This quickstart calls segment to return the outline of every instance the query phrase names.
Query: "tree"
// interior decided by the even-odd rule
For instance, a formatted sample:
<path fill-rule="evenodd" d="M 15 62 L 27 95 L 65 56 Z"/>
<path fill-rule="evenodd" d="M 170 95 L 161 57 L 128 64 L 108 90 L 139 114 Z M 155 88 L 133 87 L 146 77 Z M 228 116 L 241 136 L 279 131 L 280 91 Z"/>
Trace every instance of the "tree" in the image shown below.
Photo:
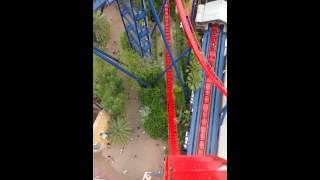
<path fill-rule="evenodd" d="M 101 15 L 100 14 L 99 12 L 95 12 L 93 15 L 93 41 L 94 45 L 100 48 L 104 48 L 106 45 L 109 38 L 110 26 L 105 16 Z"/>
<path fill-rule="evenodd" d="M 104 62 L 96 56 L 94 56 L 93 61 L 93 74 L 94 78 L 93 85 L 94 95 L 95 95 L 101 100 L 101 104 L 103 108 L 109 112 L 115 118 L 123 114 L 124 104 L 125 99 L 123 83 L 121 78 L 117 76 L 117 72 L 116 69 L 110 66 Z"/>
<path fill-rule="evenodd" d="M 141 101 L 142 105 L 149 107 L 150 111 L 150 112 L 144 119 L 143 125 L 146 132 L 148 134 L 153 138 L 166 140 L 167 138 L 167 116 L 165 98 L 165 91 L 163 90 L 158 86 L 151 88 L 141 89 L 139 96 Z"/>
<path fill-rule="evenodd" d="M 109 122 L 109 129 L 107 133 L 109 134 L 109 139 L 111 143 L 125 145 L 128 141 L 132 130 L 127 120 L 123 118 L 119 117 L 117 119 L 113 119 L 110 121 Z"/>
<path fill-rule="evenodd" d="M 190 60 L 190 64 L 187 69 L 186 71 L 188 74 L 187 79 L 187 83 L 188 87 L 192 90 L 194 90 L 200 87 L 201 85 L 201 78 L 200 73 L 201 69 L 199 64 L 196 60 L 193 54 L 193 52 Z"/>
<path fill-rule="evenodd" d="M 127 42 L 123 35 L 121 38 L 121 45 L 123 50 L 120 53 L 119 57 L 120 61 L 128 65 L 127 67 L 129 71 L 133 73 L 133 74 L 149 84 L 153 83 L 156 77 L 160 74 L 161 70 L 160 66 L 155 62 L 153 63 L 150 62 L 142 59 L 133 49 L 129 48 L 130 47 Z M 139 89 L 138 85 L 136 81 L 130 78 L 129 81 L 132 88 L 138 91 Z"/>

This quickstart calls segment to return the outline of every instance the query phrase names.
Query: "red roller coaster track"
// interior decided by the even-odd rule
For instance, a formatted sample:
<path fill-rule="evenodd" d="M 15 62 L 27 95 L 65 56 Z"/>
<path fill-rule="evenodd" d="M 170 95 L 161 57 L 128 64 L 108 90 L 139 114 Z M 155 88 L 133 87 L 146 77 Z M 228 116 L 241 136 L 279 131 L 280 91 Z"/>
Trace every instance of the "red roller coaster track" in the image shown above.
<path fill-rule="evenodd" d="M 227 179 L 227 175 L 226 171 L 219 171 L 218 169 L 222 166 L 226 165 L 227 161 L 221 158 L 212 156 L 205 156 L 205 149 L 207 129 L 207 125 L 210 101 L 210 94 L 205 94 L 201 120 L 204 126 L 201 125 L 199 147 L 198 156 L 186 156 L 180 155 L 177 132 L 175 121 L 175 108 L 173 92 L 173 76 L 172 71 L 170 68 L 166 73 L 167 95 L 168 128 L 169 154 L 165 162 L 164 180 L 183 180 L 206 179 L 225 180 Z M 189 23 L 182 3 L 180 0 L 176 0 L 176 4 L 179 14 L 186 36 L 191 47 L 192 48 L 197 59 L 201 65 L 205 73 L 206 77 L 205 93 L 210 91 L 212 88 L 212 81 L 222 93 L 227 97 L 227 92 L 213 71 L 213 69 L 210 65 L 215 61 L 215 57 L 218 28 L 217 25 L 213 27 L 211 39 L 211 45 L 214 44 L 214 46 L 210 47 L 208 63 L 206 63 L 201 53 L 195 37 L 193 37 L 193 33 Z M 164 27 L 166 39 L 170 46 L 170 27 L 169 16 L 170 18 L 169 9 L 169 0 L 167 1 L 164 7 Z M 170 57 L 167 49 L 165 63 L 166 67 L 170 66 Z"/>
<path fill-rule="evenodd" d="M 192 31 L 192 27 L 191 27 L 183 4 L 181 0 L 175 0 L 178 13 L 184 29 L 185 34 L 192 49 L 196 57 L 205 73 L 212 81 L 222 93 L 223 95 L 227 96 L 227 92 L 225 88 L 224 89 L 223 84 L 218 78 L 215 74 L 212 68 L 206 63 L 204 58 L 202 55 L 198 45 L 197 44 L 196 38 L 194 36 Z"/>
<path fill-rule="evenodd" d="M 177 132 L 175 121 L 175 107 L 173 91 L 173 78 L 172 69 L 170 68 L 166 73 L 167 96 L 167 102 L 168 122 L 168 130 L 169 144 L 169 148 L 170 154 L 175 155 L 181 154 L 179 152 L 179 146 L 177 140 L 178 140 L 177 136 Z M 170 9 L 169 5 L 169 1 L 167 1 L 164 7 L 164 28 L 166 39 L 170 47 L 170 23 L 169 19 L 170 15 L 169 10 Z M 166 68 L 170 66 L 171 62 L 169 53 L 166 50 L 166 57 L 165 62 Z"/>
<path fill-rule="evenodd" d="M 212 93 L 212 89 L 213 87 L 211 79 L 208 78 L 208 76 L 205 76 L 205 82 L 203 99 L 202 106 L 201 118 L 200 127 L 199 137 L 197 154 L 200 155 L 205 155 L 206 150 L 206 146 L 208 127 L 208 122 L 210 110 L 211 99 Z M 216 24 L 212 26 L 210 43 L 208 63 L 212 66 L 214 64 L 216 57 L 217 40 L 217 36 L 219 31 L 218 25 Z"/>

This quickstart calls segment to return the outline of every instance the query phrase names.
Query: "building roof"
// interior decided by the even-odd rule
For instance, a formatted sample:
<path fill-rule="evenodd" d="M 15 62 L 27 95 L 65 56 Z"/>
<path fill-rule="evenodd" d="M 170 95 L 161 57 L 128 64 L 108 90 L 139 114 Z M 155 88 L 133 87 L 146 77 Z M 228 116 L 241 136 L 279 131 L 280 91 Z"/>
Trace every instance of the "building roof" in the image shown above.
<path fill-rule="evenodd" d="M 98 113 L 98 114 L 95 121 L 94 120 L 93 129 L 93 144 L 98 144 L 103 145 L 107 143 L 107 140 L 103 138 L 100 134 L 101 133 L 105 133 L 108 129 L 108 122 L 111 118 L 109 114 L 106 111 L 102 110 Z"/>
<path fill-rule="evenodd" d="M 227 23 L 227 2 L 223 0 L 219 0 L 215 1 L 209 2 L 205 4 L 199 4 L 197 10 L 196 19 L 194 20 L 198 23 L 206 23 L 210 22 L 219 21 L 225 23 Z"/>

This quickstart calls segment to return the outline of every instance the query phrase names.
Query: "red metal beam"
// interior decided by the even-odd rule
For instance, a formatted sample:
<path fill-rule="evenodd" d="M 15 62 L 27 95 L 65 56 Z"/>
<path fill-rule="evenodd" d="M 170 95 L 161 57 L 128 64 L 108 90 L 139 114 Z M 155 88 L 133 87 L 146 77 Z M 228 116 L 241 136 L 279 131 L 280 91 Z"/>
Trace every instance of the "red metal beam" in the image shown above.
<path fill-rule="evenodd" d="M 166 169 L 168 170 L 168 175 L 166 180 L 203 180 L 207 179 L 216 180 L 227 180 L 227 170 L 218 170 L 223 166 L 227 166 L 227 161 L 221 158 L 214 156 L 175 156 L 169 155 L 167 159 L 167 165 Z"/>
<path fill-rule="evenodd" d="M 204 93 L 203 95 L 202 108 L 200 120 L 200 127 L 198 145 L 197 154 L 200 155 L 205 155 L 206 149 L 207 138 L 210 109 L 211 100 L 212 94 L 212 90 L 213 86 L 211 82 L 212 82 L 206 74 L 205 76 Z M 209 53 L 208 64 L 212 67 L 215 61 L 216 57 L 217 42 L 217 38 L 219 31 L 218 25 L 216 24 L 212 25 L 209 47 Z"/>
<path fill-rule="evenodd" d="M 173 155 L 177 155 L 180 154 L 177 134 L 177 130 L 175 120 L 175 107 L 173 89 L 173 77 L 172 70 L 170 67 L 166 73 L 166 80 L 167 90 L 166 88 L 167 96 L 167 103 L 168 123 L 168 131 L 169 149 L 169 153 Z M 164 7 L 164 28 L 166 39 L 170 47 L 170 13 L 169 9 L 170 9 L 169 5 L 170 1 L 168 0 L 167 1 Z M 167 50 L 165 56 L 166 54 L 165 65 L 167 69 L 171 64 L 170 56 Z"/>
<path fill-rule="evenodd" d="M 185 34 L 188 40 L 189 44 L 193 51 L 197 59 L 205 73 L 212 81 L 222 93 L 223 95 L 227 96 L 227 92 L 225 88 L 223 87 L 223 83 L 219 80 L 217 76 L 214 72 L 212 68 L 207 64 L 203 56 L 202 55 L 198 45 L 197 44 L 196 38 L 194 36 L 189 23 L 188 21 L 188 17 L 185 11 L 185 9 L 181 0 L 175 0 L 178 13 L 184 29 Z"/>

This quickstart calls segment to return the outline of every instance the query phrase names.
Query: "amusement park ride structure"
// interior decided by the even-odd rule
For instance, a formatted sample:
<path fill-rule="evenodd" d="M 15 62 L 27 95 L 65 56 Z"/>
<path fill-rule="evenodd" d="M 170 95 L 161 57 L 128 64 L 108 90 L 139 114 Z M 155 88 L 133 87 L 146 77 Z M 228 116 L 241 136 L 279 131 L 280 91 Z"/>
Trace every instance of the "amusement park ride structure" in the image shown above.
<path fill-rule="evenodd" d="M 146 5 L 144 0 L 135 0 L 140 2 L 141 7 L 135 7 L 134 0 L 96 0 L 93 5 L 93 11 L 104 8 L 107 5 L 116 1 L 129 42 L 130 46 L 142 57 L 151 61 L 153 57 L 151 37 L 157 26 L 163 40 L 166 49 L 165 56 L 165 70 L 154 80 L 157 81 L 166 73 L 166 84 L 168 124 L 168 139 L 169 153 L 165 161 L 163 179 L 168 180 L 192 180 L 196 179 L 227 180 L 227 170 L 221 168 L 227 166 L 227 161 L 219 156 L 220 140 L 219 136 L 221 131 L 220 128 L 224 121 L 227 111 L 226 100 L 227 94 L 226 87 L 226 49 L 225 45 L 226 39 L 226 1 L 219 0 L 202 4 L 197 0 L 193 0 L 191 14 L 187 15 L 184 4 L 181 0 L 175 0 L 175 4 L 179 15 L 184 32 L 190 47 L 185 50 L 178 58 L 174 58 L 170 46 L 170 0 L 164 0 L 159 12 L 157 13 L 152 0 L 147 0 L 152 15 L 156 24 L 150 32 L 148 26 Z M 187 101 L 190 99 L 192 116 L 190 127 L 187 140 L 187 154 L 181 154 L 179 147 L 175 117 L 175 108 L 173 90 L 173 77 L 172 67 L 174 68 L 180 84 L 184 92 Z M 177 62 L 184 56 L 191 53 L 191 49 L 202 68 L 202 87 L 198 88 L 192 93 L 190 98 L 177 66 Z M 141 85 L 146 88 L 151 86 L 121 66 L 115 58 L 95 47 L 94 46 L 93 51 L 96 55 L 138 82 Z M 203 31 L 202 42 L 201 48 L 196 38 L 192 22 L 193 19 L 198 19 L 202 26 L 206 26 Z M 205 8 L 214 8 L 214 13 L 204 18 L 199 16 L 206 14 Z M 163 13 L 163 28 L 159 18 Z M 195 14 L 196 8 L 199 12 Z"/>

